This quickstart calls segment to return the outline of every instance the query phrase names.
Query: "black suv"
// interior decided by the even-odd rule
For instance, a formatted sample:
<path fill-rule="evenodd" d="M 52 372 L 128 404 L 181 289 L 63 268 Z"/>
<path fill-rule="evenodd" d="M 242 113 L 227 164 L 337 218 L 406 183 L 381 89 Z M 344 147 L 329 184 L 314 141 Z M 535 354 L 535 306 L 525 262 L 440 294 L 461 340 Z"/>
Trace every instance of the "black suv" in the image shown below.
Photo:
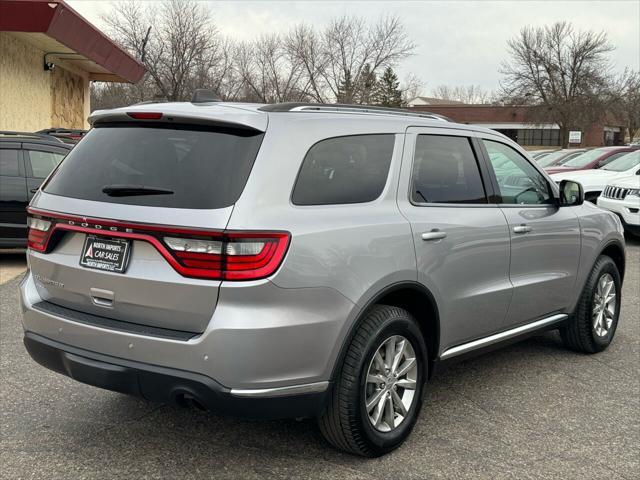
<path fill-rule="evenodd" d="M 26 208 L 30 200 L 43 181 L 73 147 L 54 137 L 45 134 L 12 132 L 0 132 L 0 247 L 19 247 L 26 246 L 27 240 L 27 217 Z"/>

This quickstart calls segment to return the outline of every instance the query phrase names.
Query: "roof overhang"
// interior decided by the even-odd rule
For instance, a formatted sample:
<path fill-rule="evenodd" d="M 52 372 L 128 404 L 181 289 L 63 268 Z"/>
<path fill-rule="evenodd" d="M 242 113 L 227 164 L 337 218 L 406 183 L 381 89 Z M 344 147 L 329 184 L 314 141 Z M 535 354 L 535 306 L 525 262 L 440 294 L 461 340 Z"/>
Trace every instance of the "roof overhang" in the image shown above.
<path fill-rule="evenodd" d="M 87 72 L 90 80 L 137 83 L 143 76 L 146 71 L 144 65 L 131 56 L 70 7 L 64 1 L 22 0 L 3 0 L 0 4 L 0 31 L 14 32 L 16 36 L 44 51 L 47 55 L 47 60 L 51 57 L 60 59 L 77 69 Z"/>

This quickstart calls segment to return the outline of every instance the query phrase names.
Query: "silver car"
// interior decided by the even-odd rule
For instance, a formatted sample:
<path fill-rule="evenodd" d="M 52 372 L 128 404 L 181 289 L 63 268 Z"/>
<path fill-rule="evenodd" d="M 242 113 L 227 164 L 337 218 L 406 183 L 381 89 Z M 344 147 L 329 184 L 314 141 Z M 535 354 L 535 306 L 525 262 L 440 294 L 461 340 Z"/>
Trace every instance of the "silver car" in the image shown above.
<path fill-rule="evenodd" d="M 337 448 L 363 456 L 379 456 L 401 445 L 417 420 L 427 381 L 442 362 L 460 359 L 547 329 L 559 329 L 568 348 L 593 354 L 606 349 L 616 332 L 625 262 L 623 231 L 617 216 L 584 202 L 580 184 L 564 180 L 558 187 L 518 145 L 493 130 L 450 122 L 435 115 L 377 108 L 302 104 L 254 105 L 193 100 L 189 103 L 149 104 L 93 113 L 91 130 L 48 179 L 29 205 L 29 271 L 21 285 L 25 346 L 36 363 L 85 383 L 155 401 L 200 406 L 218 412 L 258 417 L 317 417 L 324 436 Z"/>

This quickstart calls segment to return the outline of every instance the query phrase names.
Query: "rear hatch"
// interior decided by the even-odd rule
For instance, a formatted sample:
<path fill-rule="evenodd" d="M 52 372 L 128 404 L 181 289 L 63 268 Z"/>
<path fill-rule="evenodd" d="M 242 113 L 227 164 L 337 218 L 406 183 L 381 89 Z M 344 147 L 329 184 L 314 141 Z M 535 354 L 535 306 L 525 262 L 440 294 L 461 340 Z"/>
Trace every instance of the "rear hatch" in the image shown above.
<path fill-rule="evenodd" d="M 209 105 L 207 115 L 198 110 L 199 118 L 186 117 L 181 113 L 140 111 L 140 107 L 121 111 L 111 111 L 93 118 L 94 127 L 65 159 L 36 196 L 30 208 L 30 266 L 40 295 L 46 302 L 81 313 L 143 325 L 195 333 L 204 331 L 214 311 L 223 274 L 224 254 L 236 240 L 250 259 L 256 242 L 251 239 L 234 239 L 223 233 L 235 204 L 244 188 L 263 139 L 266 122 L 264 113 L 242 112 L 250 121 L 239 122 L 237 109 Z"/>

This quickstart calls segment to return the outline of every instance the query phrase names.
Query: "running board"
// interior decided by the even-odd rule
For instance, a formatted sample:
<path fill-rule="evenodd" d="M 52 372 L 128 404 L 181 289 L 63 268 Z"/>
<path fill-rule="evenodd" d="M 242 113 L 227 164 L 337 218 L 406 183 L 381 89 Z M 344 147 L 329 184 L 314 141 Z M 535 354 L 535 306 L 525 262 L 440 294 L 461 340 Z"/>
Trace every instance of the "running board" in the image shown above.
<path fill-rule="evenodd" d="M 440 358 L 442 360 L 457 356 L 477 349 L 485 347 L 540 329 L 544 327 L 561 321 L 569 317 L 567 314 L 558 314 L 524 325 L 499 333 L 460 345 L 448 349 L 444 351 Z"/>

